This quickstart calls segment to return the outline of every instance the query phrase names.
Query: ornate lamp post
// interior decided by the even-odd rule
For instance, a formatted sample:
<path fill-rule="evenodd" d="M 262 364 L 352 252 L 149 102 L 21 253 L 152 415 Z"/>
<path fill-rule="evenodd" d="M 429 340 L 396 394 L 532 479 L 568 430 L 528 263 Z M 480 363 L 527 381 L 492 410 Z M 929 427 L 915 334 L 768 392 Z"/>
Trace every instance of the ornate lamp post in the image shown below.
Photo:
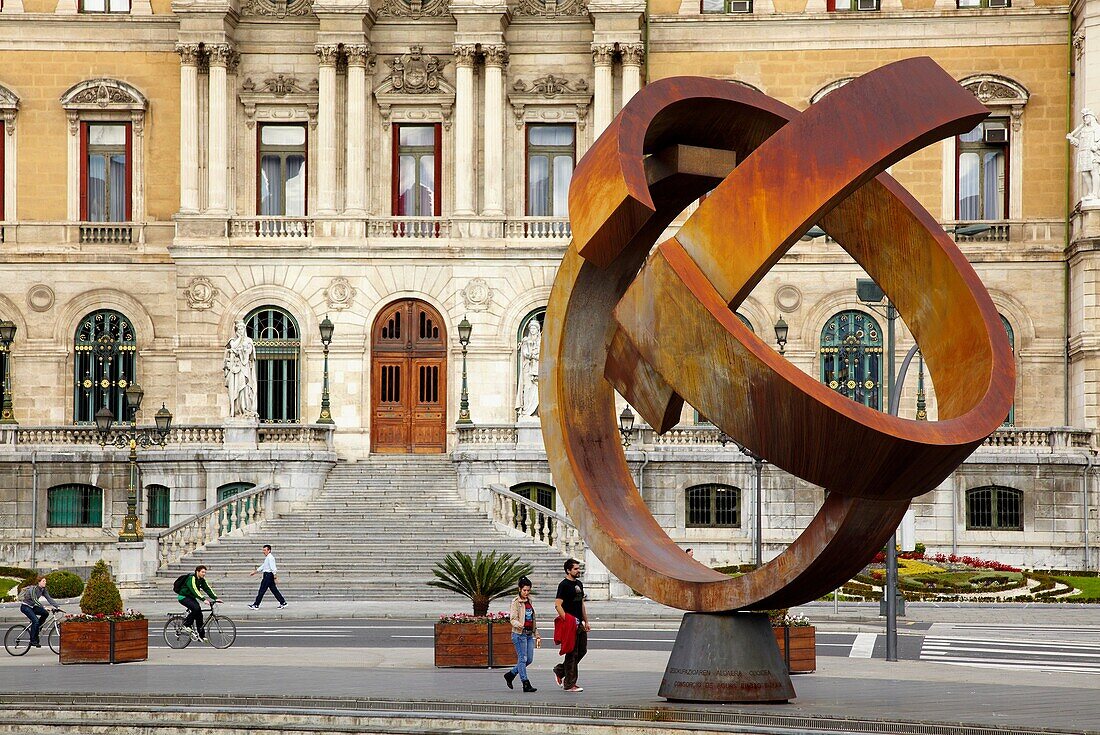
<path fill-rule="evenodd" d="M 788 335 L 788 325 L 783 318 L 781 314 L 774 327 L 776 342 L 779 347 L 779 354 L 784 354 Z"/>
<path fill-rule="evenodd" d="M 130 413 L 129 429 L 120 431 L 113 439 L 108 439 L 114 420 L 114 415 L 108 407 L 104 406 L 98 410 L 94 417 L 101 448 L 109 443 L 119 448 L 129 448 L 128 462 L 129 468 L 127 503 L 127 512 L 119 538 L 119 542 L 136 542 L 144 539 L 141 523 L 137 516 L 137 486 L 138 482 L 137 447 L 166 446 L 173 414 L 163 405 L 155 414 L 155 428 L 153 432 L 137 427 L 136 418 L 144 393 L 138 383 L 131 383 L 125 391 L 126 406 Z"/>
<path fill-rule="evenodd" d="M 623 447 L 627 449 L 630 445 L 633 434 L 633 429 L 635 421 L 635 416 L 628 405 L 624 408 L 619 417 L 619 428 L 622 440 Z"/>
<path fill-rule="evenodd" d="M 0 408 L 0 424 L 16 425 L 18 421 L 14 420 L 11 390 L 11 369 L 10 348 L 16 334 L 16 324 L 10 320 L 2 320 L 0 324 L 0 345 L 2 345 L 5 358 L 4 380 L 2 388 L 3 392 L 3 399 Z"/>
<path fill-rule="evenodd" d="M 324 355 L 323 382 L 321 409 L 317 424 L 335 424 L 331 414 L 329 387 L 329 376 L 328 367 L 329 349 L 334 331 L 334 325 L 327 315 L 319 325 L 320 337 L 322 342 Z"/>
<path fill-rule="evenodd" d="M 472 331 L 472 326 L 465 316 L 458 326 L 459 341 L 462 349 L 462 383 L 461 388 L 459 417 L 456 423 L 460 425 L 469 425 L 473 423 L 470 416 L 467 377 L 467 353 Z"/>

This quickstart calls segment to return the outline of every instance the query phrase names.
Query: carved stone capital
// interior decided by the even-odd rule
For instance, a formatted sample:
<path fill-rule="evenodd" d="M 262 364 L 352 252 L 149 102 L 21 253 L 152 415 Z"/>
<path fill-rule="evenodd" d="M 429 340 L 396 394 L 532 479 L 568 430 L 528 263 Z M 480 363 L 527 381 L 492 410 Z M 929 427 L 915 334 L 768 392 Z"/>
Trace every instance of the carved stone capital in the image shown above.
<path fill-rule="evenodd" d="M 77 135 L 79 131 L 80 114 L 76 111 L 67 111 L 66 115 L 68 124 L 69 134 L 73 136 Z"/>
<path fill-rule="evenodd" d="M 592 52 L 593 62 L 595 66 L 609 66 L 613 63 L 613 59 L 615 51 L 615 44 L 598 44 L 594 43 L 591 48 Z"/>
<path fill-rule="evenodd" d="M 194 66 L 198 64 L 200 55 L 200 48 L 199 44 L 176 44 L 175 50 L 180 57 L 182 65 L 187 65 Z"/>
<path fill-rule="evenodd" d="M 339 56 L 339 45 L 335 44 L 320 44 L 315 46 L 315 52 L 319 59 L 319 65 L 323 67 L 330 66 L 335 67 Z"/>
<path fill-rule="evenodd" d="M 503 67 L 507 66 L 509 59 L 509 52 L 506 46 L 501 45 L 497 46 L 483 46 L 486 66 L 497 67 Z"/>
<path fill-rule="evenodd" d="M 344 46 L 344 50 L 347 60 L 348 67 L 361 67 L 366 68 L 370 55 L 370 44 L 352 44 Z"/>
<path fill-rule="evenodd" d="M 628 44 L 620 44 L 619 49 L 622 56 L 622 62 L 624 66 L 628 65 L 633 66 L 643 66 L 645 59 L 645 48 L 643 43 L 630 43 Z"/>
<path fill-rule="evenodd" d="M 228 68 L 235 53 L 232 47 L 226 43 L 220 43 L 218 44 L 211 44 L 206 46 L 206 50 L 208 55 L 208 64 L 212 66 Z"/>
<path fill-rule="evenodd" d="M 456 66 L 460 68 L 467 67 L 472 67 L 474 63 L 476 54 L 476 47 L 471 44 L 455 44 L 453 47 L 453 54 Z"/>

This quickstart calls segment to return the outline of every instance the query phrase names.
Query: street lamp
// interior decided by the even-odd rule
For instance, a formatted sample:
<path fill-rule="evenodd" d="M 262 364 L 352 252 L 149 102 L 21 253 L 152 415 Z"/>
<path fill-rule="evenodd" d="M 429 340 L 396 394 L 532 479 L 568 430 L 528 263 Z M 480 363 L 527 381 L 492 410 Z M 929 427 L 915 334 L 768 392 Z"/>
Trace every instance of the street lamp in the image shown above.
<path fill-rule="evenodd" d="M 781 314 L 774 326 L 776 341 L 779 347 L 779 354 L 783 355 L 785 351 L 785 346 L 787 342 L 788 332 L 788 325 L 783 318 Z"/>
<path fill-rule="evenodd" d="M 317 424 L 334 424 L 331 412 L 329 390 L 328 357 L 334 329 L 334 325 L 327 315 L 319 325 L 320 337 L 322 342 L 324 357 L 322 398 L 320 415 Z"/>
<path fill-rule="evenodd" d="M 119 538 L 119 542 L 139 542 L 145 540 L 140 521 L 137 516 L 137 486 L 138 482 L 137 447 L 166 446 L 173 416 L 163 403 L 155 415 L 155 429 L 151 432 L 137 428 L 136 417 L 145 393 L 137 383 L 131 383 L 125 390 L 126 406 L 130 413 L 129 427 L 120 431 L 113 439 L 109 437 L 115 418 L 111 410 L 105 405 L 98 410 L 94 418 L 101 448 L 109 443 L 119 448 L 129 448 L 128 463 L 129 474 L 127 500 L 127 511 Z"/>
<path fill-rule="evenodd" d="M 472 326 L 465 316 L 458 326 L 459 340 L 462 350 L 462 383 L 461 388 L 459 417 L 456 423 L 462 425 L 472 425 L 469 408 L 467 373 L 467 353 L 472 331 Z"/>
<path fill-rule="evenodd" d="M 11 371 L 10 348 L 14 340 L 17 325 L 11 320 L 1 320 L 0 325 L 0 344 L 3 348 L 5 362 L 4 367 L 3 398 L 0 404 L 0 424 L 18 424 L 14 418 L 11 391 L 11 380 L 10 375 Z"/>
<path fill-rule="evenodd" d="M 627 405 L 619 415 L 619 428 L 624 449 L 630 446 L 635 420 L 635 415 Z"/>
<path fill-rule="evenodd" d="M 755 532 L 754 545 L 755 567 L 760 568 L 762 564 L 762 469 L 764 461 L 751 450 L 739 442 L 733 439 L 725 432 L 720 430 L 718 440 L 724 447 L 732 441 L 738 450 L 752 461 L 754 468 Z"/>

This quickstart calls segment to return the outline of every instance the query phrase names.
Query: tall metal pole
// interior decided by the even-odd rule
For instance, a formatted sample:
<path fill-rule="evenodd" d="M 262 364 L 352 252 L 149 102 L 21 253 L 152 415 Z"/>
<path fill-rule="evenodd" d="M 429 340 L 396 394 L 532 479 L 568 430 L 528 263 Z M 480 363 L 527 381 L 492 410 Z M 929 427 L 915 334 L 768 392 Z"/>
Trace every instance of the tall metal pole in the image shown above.
<path fill-rule="evenodd" d="M 323 385 L 321 407 L 320 415 L 317 423 L 322 424 L 333 424 L 334 421 L 331 415 L 330 397 L 329 390 L 329 343 L 324 341 L 323 346 L 324 361 L 323 370 Z"/>
<path fill-rule="evenodd" d="M 138 435 L 136 421 L 137 406 L 131 409 L 130 433 L 128 439 L 129 452 L 128 459 L 129 477 L 127 499 L 127 510 L 122 531 L 119 536 L 119 542 L 138 542 L 144 539 L 140 521 L 137 517 L 137 453 Z"/>
<path fill-rule="evenodd" d="M 755 564 L 756 568 L 762 567 L 762 468 L 763 462 L 759 457 L 753 456 L 754 467 L 755 471 L 755 503 L 756 507 L 755 530 Z"/>
<path fill-rule="evenodd" d="M 891 534 L 888 544 L 886 558 L 887 565 L 886 586 L 886 656 L 886 661 L 897 661 L 897 599 L 898 563 L 896 545 L 896 531 Z M 895 320 L 898 314 L 891 301 L 887 299 L 888 343 L 888 393 L 891 412 L 896 415 L 895 387 Z"/>
<path fill-rule="evenodd" d="M 456 423 L 461 424 L 472 424 L 469 409 L 467 374 L 467 346 L 464 342 L 462 345 L 462 379 L 459 417 Z"/>

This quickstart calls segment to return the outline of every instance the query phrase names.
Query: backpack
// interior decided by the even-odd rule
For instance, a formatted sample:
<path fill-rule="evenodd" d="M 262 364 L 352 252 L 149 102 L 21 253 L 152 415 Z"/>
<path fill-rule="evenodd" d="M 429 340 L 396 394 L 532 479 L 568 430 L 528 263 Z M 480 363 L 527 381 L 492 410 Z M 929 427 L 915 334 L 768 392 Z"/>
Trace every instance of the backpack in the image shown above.
<path fill-rule="evenodd" d="M 191 574 L 183 574 L 176 578 L 173 584 L 173 591 L 177 594 L 181 594 L 188 578 Z"/>

